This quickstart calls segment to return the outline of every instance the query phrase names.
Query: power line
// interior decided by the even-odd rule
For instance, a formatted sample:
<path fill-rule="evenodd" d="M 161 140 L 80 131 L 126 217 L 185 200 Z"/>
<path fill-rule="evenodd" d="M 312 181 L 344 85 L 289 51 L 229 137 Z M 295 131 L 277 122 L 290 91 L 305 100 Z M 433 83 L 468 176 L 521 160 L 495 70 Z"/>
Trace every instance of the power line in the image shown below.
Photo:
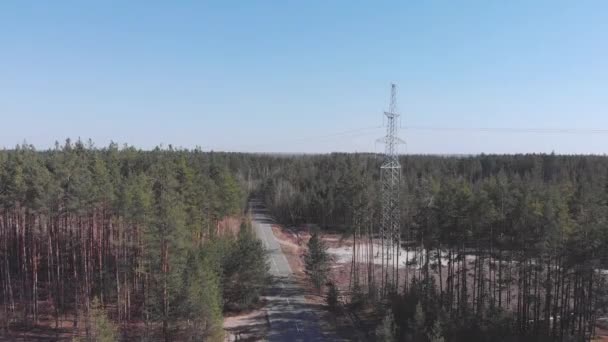
<path fill-rule="evenodd" d="M 400 129 L 407 130 L 434 131 L 450 131 L 473 132 L 483 132 L 506 133 L 550 134 L 608 134 L 608 129 L 593 129 L 561 128 L 525 128 L 503 127 L 457 127 L 435 126 L 407 126 Z"/>
<path fill-rule="evenodd" d="M 608 129 L 578 128 L 558 128 L 524 127 L 520 128 L 512 127 L 459 127 L 441 126 L 423 125 L 398 127 L 395 124 L 395 128 L 407 131 L 451 132 L 484 132 L 495 133 L 518 134 L 558 134 L 571 135 L 587 135 L 591 134 L 598 135 L 608 134 Z M 354 138 L 374 134 L 384 126 L 382 125 L 357 128 L 354 129 L 321 135 L 315 135 L 285 138 L 262 143 L 248 145 L 243 149 L 214 146 L 205 148 L 218 151 L 221 150 L 246 150 L 256 148 L 294 143 L 304 143 L 313 141 L 318 142 L 330 141 L 335 138 Z M 385 138 L 380 138 L 378 142 L 385 143 Z"/>
<path fill-rule="evenodd" d="M 329 141 L 335 138 L 353 138 L 372 134 L 376 134 L 376 130 L 379 130 L 383 126 L 368 126 L 370 127 L 365 127 L 354 129 L 333 133 L 322 135 L 313 135 L 305 137 L 298 137 L 282 139 L 261 143 L 248 145 L 242 150 L 253 149 L 263 147 L 299 143 L 312 142 L 310 141 L 320 142 Z M 214 150 L 240 150 L 237 148 L 229 148 L 214 146 L 216 147 L 207 147 L 207 149 Z"/>

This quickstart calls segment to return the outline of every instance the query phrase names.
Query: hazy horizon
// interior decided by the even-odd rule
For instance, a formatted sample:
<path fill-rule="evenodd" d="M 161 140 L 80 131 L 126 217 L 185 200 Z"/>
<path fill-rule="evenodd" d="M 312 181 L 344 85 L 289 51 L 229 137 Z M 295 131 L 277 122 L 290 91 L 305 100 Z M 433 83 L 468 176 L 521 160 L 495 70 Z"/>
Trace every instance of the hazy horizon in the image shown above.
<path fill-rule="evenodd" d="M 94 149 L 105 149 L 109 148 L 111 144 L 115 144 L 118 150 L 122 150 L 126 148 L 133 148 L 139 151 L 152 151 L 158 148 L 162 150 L 167 150 L 167 149 L 192 151 L 199 150 L 205 153 L 211 152 L 218 153 L 237 153 L 257 155 L 297 156 L 300 155 L 305 156 L 326 155 L 347 153 L 360 154 L 382 155 L 384 150 L 374 151 L 337 151 L 319 152 L 261 151 L 249 151 L 221 150 L 207 149 L 202 146 L 180 146 L 169 143 L 169 144 L 160 143 L 150 148 L 145 148 L 127 143 L 112 141 L 107 144 L 101 145 L 87 139 L 80 139 L 86 149 L 91 147 L 90 142 Z M 397 153 L 401 156 L 424 156 L 447 157 L 474 157 L 482 155 L 494 156 L 509 155 L 549 155 L 553 154 L 557 156 L 593 156 L 606 157 L 607 153 L 558 153 L 554 151 L 548 152 L 523 152 L 489 153 L 484 152 L 476 153 Z M 67 138 L 61 141 L 57 140 L 52 146 L 41 148 L 26 141 L 21 142 L 9 147 L 5 146 L 0 147 L 0 150 L 6 150 L 10 151 L 26 145 L 31 146 L 38 152 L 50 151 L 65 146 L 67 139 L 74 145 L 79 139 L 75 139 Z"/>

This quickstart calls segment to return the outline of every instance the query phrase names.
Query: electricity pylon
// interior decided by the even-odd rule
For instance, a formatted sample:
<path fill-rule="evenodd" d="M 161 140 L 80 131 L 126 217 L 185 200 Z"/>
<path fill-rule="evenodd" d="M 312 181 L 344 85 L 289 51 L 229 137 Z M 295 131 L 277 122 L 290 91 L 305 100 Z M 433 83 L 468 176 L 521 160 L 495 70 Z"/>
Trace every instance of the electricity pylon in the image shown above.
<path fill-rule="evenodd" d="M 391 91 L 390 106 L 388 111 L 384 113 L 387 119 L 386 124 L 386 133 L 385 137 L 379 140 L 385 144 L 384 158 L 381 168 L 381 196 L 382 206 L 381 213 L 380 234 L 382 241 L 382 281 L 381 291 L 383 296 L 387 294 L 387 290 L 394 291 L 398 290 L 399 274 L 399 260 L 401 240 L 399 198 L 401 167 L 398 157 L 397 145 L 404 142 L 397 135 L 397 124 L 396 120 L 399 116 L 396 106 L 396 85 L 391 83 Z"/>

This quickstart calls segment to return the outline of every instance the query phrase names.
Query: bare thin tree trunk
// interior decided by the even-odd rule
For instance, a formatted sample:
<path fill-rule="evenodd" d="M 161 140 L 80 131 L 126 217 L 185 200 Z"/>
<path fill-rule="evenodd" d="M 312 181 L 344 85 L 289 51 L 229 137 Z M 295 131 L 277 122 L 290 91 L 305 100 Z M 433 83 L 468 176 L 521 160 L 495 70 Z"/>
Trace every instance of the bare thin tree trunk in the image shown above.
<path fill-rule="evenodd" d="M 170 342 L 168 331 L 169 306 L 168 295 L 168 249 L 167 242 L 163 239 L 162 246 L 162 261 L 163 283 L 163 316 L 162 323 L 163 335 L 166 342 Z"/>

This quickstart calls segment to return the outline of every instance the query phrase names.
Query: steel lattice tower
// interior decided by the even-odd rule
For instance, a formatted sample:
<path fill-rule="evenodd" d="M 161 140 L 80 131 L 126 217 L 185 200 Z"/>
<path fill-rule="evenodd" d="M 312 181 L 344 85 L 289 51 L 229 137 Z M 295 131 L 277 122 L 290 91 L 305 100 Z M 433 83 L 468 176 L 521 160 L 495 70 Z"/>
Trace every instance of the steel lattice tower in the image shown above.
<path fill-rule="evenodd" d="M 398 157 L 397 145 L 403 142 L 398 138 L 397 125 L 397 118 L 399 117 L 396 106 L 396 85 L 391 83 L 391 91 L 390 106 L 388 111 L 384 113 L 387 119 L 386 126 L 386 133 L 385 137 L 380 139 L 385 145 L 384 159 L 381 168 L 381 202 L 382 200 L 380 232 L 382 243 L 382 288 L 383 294 L 386 294 L 386 290 L 396 290 L 398 286 L 398 273 L 401 235 L 400 226 L 399 195 L 401 168 Z"/>

